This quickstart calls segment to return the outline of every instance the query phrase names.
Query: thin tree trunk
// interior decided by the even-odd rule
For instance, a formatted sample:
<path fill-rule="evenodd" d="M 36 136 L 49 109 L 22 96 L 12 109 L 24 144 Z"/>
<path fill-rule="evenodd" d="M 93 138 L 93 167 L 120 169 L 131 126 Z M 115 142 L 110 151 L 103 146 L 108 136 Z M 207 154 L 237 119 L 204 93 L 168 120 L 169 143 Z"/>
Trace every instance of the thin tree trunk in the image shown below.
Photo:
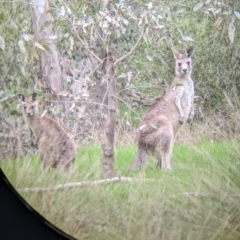
<path fill-rule="evenodd" d="M 43 92 L 49 93 L 55 95 L 61 91 L 61 71 L 58 58 L 57 50 L 55 45 L 49 37 L 53 35 L 52 30 L 51 24 L 49 24 L 52 20 L 50 15 L 46 13 L 48 6 L 48 0 L 32 0 L 33 5 L 31 10 L 32 14 L 33 25 L 35 36 L 35 41 L 41 44 L 47 44 L 51 52 L 40 50 L 40 62 L 39 60 L 40 68 L 40 76 L 42 87 Z M 46 26 L 43 25 L 46 24 Z"/>
<path fill-rule="evenodd" d="M 116 105 L 115 84 L 115 76 L 114 57 L 114 48 L 110 47 L 107 48 L 106 70 L 106 77 L 108 85 L 107 87 L 108 109 L 108 116 L 103 140 L 102 144 L 103 154 L 102 169 L 103 167 L 103 177 L 106 178 L 110 178 L 114 176 L 114 136 L 116 121 Z"/>

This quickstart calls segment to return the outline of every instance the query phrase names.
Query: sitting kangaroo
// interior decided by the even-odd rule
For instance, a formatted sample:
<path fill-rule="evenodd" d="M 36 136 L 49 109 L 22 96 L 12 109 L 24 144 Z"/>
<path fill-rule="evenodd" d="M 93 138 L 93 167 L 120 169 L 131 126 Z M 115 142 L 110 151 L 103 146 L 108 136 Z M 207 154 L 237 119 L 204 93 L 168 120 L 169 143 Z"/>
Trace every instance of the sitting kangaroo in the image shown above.
<path fill-rule="evenodd" d="M 39 108 L 37 98 L 37 94 L 33 93 L 31 97 L 26 100 L 24 94 L 19 94 L 18 96 L 22 103 L 22 110 L 28 127 L 30 131 L 31 142 L 34 139 L 34 143 L 38 148 L 42 165 L 44 171 L 48 170 L 49 167 L 57 168 L 65 171 L 69 171 L 72 164 L 75 160 L 76 156 L 76 151 L 75 146 L 73 142 L 65 130 L 53 119 L 47 116 L 40 117 Z"/>
<path fill-rule="evenodd" d="M 194 99 L 194 84 L 191 78 L 192 66 L 191 57 L 193 53 L 193 47 L 189 47 L 184 54 L 182 54 L 172 48 L 172 51 L 176 60 L 175 71 L 175 77 L 170 87 L 166 90 L 164 95 L 153 105 L 145 115 L 140 126 L 138 133 L 138 150 L 134 163 L 127 169 L 132 170 L 136 170 L 143 167 L 146 163 L 150 154 L 152 154 L 156 159 L 158 163 L 157 165 L 164 169 L 171 169 L 170 160 L 175 137 L 180 127 L 183 123 L 192 121 L 194 114 L 194 107 L 193 103 Z"/>

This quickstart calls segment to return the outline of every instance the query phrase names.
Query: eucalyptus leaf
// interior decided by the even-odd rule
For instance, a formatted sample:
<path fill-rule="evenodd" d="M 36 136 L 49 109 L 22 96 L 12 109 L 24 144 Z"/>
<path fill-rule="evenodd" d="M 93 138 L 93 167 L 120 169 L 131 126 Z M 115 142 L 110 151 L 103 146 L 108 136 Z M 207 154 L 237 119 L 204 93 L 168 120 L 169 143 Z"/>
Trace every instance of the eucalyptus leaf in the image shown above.
<path fill-rule="evenodd" d="M 152 61 L 154 59 L 150 56 L 148 55 L 146 56 L 149 61 Z"/>
<path fill-rule="evenodd" d="M 61 11 L 60 12 L 63 17 L 65 14 L 65 10 L 64 6 L 61 6 Z"/>
<path fill-rule="evenodd" d="M 83 92 L 82 97 L 88 98 L 89 96 L 89 94 L 85 93 L 84 94 Z"/>
<path fill-rule="evenodd" d="M 5 101 L 10 97 L 6 96 L 8 97 L 0 98 L 0 102 L 4 102 Z"/>
<path fill-rule="evenodd" d="M 204 2 L 200 1 L 202 2 L 197 3 L 193 9 L 194 12 L 196 12 L 202 8 L 204 4 Z"/>
<path fill-rule="evenodd" d="M 70 37 L 70 49 L 73 50 L 74 46 L 74 39 L 71 35 Z"/>
<path fill-rule="evenodd" d="M 81 96 L 77 95 L 79 96 L 73 97 L 75 101 L 77 101 L 81 99 Z"/>
<path fill-rule="evenodd" d="M 194 41 L 194 39 L 188 36 L 184 36 L 182 32 L 179 28 L 177 28 L 182 37 L 183 40 L 186 41 Z"/>
<path fill-rule="evenodd" d="M 0 50 L 1 48 L 4 52 L 5 50 L 5 40 L 3 36 L 0 36 Z"/>
<path fill-rule="evenodd" d="M 126 28 L 125 27 L 121 27 L 121 31 L 123 35 L 124 34 L 126 33 Z"/>
<path fill-rule="evenodd" d="M 25 52 L 26 54 L 26 50 L 24 42 L 21 38 L 18 42 L 18 46 L 20 50 L 20 52 L 24 54 Z"/>
<path fill-rule="evenodd" d="M 70 92 L 64 91 L 61 92 L 56 95 L 63 96 L 68 96 L 70 94 L 68 93 Z"/>
<path fill-rule="evenodd" d="M 56 40 L 58 38 L 55 34 L 55 36 L 49 36 L 49 39 L 54 40 Z"/>
<path fill-rule="evenodd" d="M 240 12 L 236 11 L 234 11 L 234 13 L 238 20 L 239 18 L 240 20 Z"/>
<path fill-rule="evenodd" d="M 116 78 L 118 79 L 127 77 L 127 74 L 126 73 L 122 73 Z"/>
<path fill-rule="evenodd" d="M 226 11 L 225 11 L 221 14 L 224 15 L 230 16 L 232 13 L 232 11 L 230 10 Z"/>
<path fill-rule="evenodd" d="M 42 43 L 43 48 L 48 52 L 52 54 L 52 52 L 49 46 L 49 43 L 45 41 Z"/>
<path fill-rule="evenodd" d="M 231 22 L 228 27 L 228 35 L 231 43 L 235 42 L 234 41 L 235 35 L 235 27 L 233 23 Z"/>
<path fill-rule="evenodd" d="M 148 8 L 149 10 L 153 8 L 153 6 L 152 2 L 149 2 L 148 4 Z"/>
<path fill-rule="evenodd" d="M 26 71 L 24 66 L 22 64 L 20 67 L 20 71 L 23 77 L 26 77 Z"/>
<path fill-rule="evenodd" d="M 69 14 L 72 14 L 71 10 L 68 6 L 67 11 Z"/>
<path fill-rule="evenodd" d="M 64 34 L 64 38 L 68 38 L 70 35 L 68 32 Z"/>
<path fill-rule="evenodd" d="M 207 1 L 203 4 L 207 5 L 213 0 L 205 0 Z"/>
<path fill-rule="evenodd" d="M 214 28 L 218 28 L 221 24 L 223 20 L 222 16 L 221 18 L 220 16 L 215 22 L 213 26 Z"/>
<path fill-rule="evenodd" d="M 211 7 L 212 8 L 208 8 L 207 11 L 212 12 L 215 17 L 216 15 L 217 8 Z"/>
<path fill-rule="evenodd" d="M 23 34 L 22 36 L 24 40 L 28 42 L 29 41 L 33 39 L 33 37 L 31 35 L 27 34 Z"/>
<path fill-rule="evenodd" d="M 46 51 L 46 50 L 40 43 L 36 42 L 34 42 L 34 46 L 44 51 Z"/>
<path fill-rule="evenodd" d="M 153 27 L 156 29 L 163 29 L 165 26 L 157 24 L 158 25 Z"/>
<path fill-rule="evenodd" d="M 183 36 L 183 40 L 186 41 L 192 41 L 190 42 L 194 41 L 194 39 L 188 36 Z"/>
<path fill-rule="evenodd" d="M 127 26 L 128 26 L 129 22 L 127 19 L 123 19 L 123 23 Z"/>
<path fill-rule="evenodd" d="M 116 36 L 118 39 L 121 35 L 121 33 L 119 29 L 117 29 L 115 30 L 116 34 Z"/>
<path fill-rule="evenodd" d="M 102 27 L 104 29 L 108 28 L 109 26 L 109 25 L 108 21 L 104 21 Z"/>
<path fill-rule="evenodd" d="M 39 56 L 37 51 L 33 51 L 33 55 L 36 60 L 39 60 Z"/>

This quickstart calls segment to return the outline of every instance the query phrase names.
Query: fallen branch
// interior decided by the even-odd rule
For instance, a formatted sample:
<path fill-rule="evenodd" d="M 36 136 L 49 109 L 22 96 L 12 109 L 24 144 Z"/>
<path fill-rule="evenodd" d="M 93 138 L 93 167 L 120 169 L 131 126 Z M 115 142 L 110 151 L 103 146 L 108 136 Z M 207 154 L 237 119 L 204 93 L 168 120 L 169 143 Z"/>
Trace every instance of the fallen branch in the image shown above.
<path fill-rule="evenodd" d="M 49 187 L 43 188 L 45 187 L 27 188 L 22 188 L 18 189 L 18 191 L 23 192 L 39 192 L 56 190 L 65 189 L 84 186 L 95 186 L 107 184 L 112 183 L 120 182 L 124 183 L 135 182 L 157 181 L 159 181 L 160 180 L 150 179 L 142 179 L 127 177 L 117 177 L 113 178 L 110 178 L 101 180 L 91 181 L 87 181 L 71 183 L 60 184 L 53 187 Z"/>
<path fill-rule="evenodd" d="M 111 183 L 123 183 L 144 182 L 160 182 L 160 180 L 147 178 L 139 178 L 123 177 L 119 176 L 119 177 L 105 179 L 101 180 L 91 181 L 87 181 L 71 183 L 60 184 L 53 187 L 49 187 L 43 188 L 45 187 L 28 188 L 24 188 L 16 189 L 20 192 L 44 192 L 57 190 L 66 189 L 70 189 L 76 187 L 80 187 L 85 186 L 89 187 L 92 186 L 96 186 L 103 185 Z M 195 192 L 186 192 L 182 193 L 173 195 L 163 195 L 162 198 L 188 198 L 192 197 L 199 198 L 216 198 L 220 199 L 230 198 L 240 198 L 239 194 L 228 195 L 224 195 L 224 198 L 223 197 L 223 195 L 219 194 L 220 195 L 212 194 L 206 194 Z"/>

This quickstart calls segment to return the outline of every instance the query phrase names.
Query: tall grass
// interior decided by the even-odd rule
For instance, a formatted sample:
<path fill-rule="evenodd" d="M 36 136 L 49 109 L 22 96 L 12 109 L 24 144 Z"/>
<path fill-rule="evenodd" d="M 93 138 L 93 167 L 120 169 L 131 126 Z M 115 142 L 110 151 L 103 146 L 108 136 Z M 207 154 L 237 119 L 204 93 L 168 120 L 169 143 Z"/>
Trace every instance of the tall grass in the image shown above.
<path fill-rule="evenodd" d="M 148 177 L 156 181 L 145 181 L 129 183 L 117 183 L 99 186 L 83 187 L 44 192 L 21 192 L 22 196 L 38 211 L 55 225 L 78 239 L 134 239 L 199 240 L 214 239 L 231 240 L 240 239 L 240 142 L 231 142 L 215 143 L 205 142 L 197 145 L 175 145 L 172 160 L 172 171 L 162 171 L 156 168 L 156 162 L 151 157 L 145 169 L 137 172 L 125 172 L 124 170 L 133 160 L 137 149 L 133 146 L 121 147 L 116 147 L 115 169 L 116 175 L 127 176 L 144 179 Z M 42 174 L 40 161 L 36 155 L 31 158 L 5 162 L 0 163 L 3 170 L 16 189 L 29 187 L 52 186 L 62 183 L 89 180 L 97 180 L 101 178 L 101 164 L 102 152 L 100 146 L 86 146 L 79 149 L 77 159 L 74 164 L 72 173 L 68 176 L 62 175 L 53 169 L 47 174 Z"/>

